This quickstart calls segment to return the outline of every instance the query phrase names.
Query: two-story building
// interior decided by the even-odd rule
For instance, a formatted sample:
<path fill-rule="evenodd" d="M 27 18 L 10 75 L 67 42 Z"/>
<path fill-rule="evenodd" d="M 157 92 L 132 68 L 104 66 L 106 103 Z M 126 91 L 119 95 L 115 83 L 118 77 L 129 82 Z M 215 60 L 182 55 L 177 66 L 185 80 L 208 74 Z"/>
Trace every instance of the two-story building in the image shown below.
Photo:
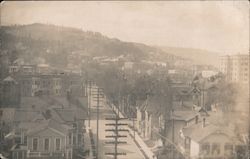
<path fill-rule="evenodd" d="M 28 123 L 22 123 L 16 131 L 21 130 L 22 135 L 22 139 L 20 144 L 16 144 L 12 149 L 12 158 L 15 159 L 36 159 L 40 159 L 44 158 L 49 159 L 55 158 L 66 159 L 71 159 L 73 150 L 73 127 L 65 124 L 60 124 L 52 119 L 51 119 L 36 123 L 32 122 Z"/>
<path fill-rule="evenodd" d="M 9 76 L 2 81 L 0 81 L 0 107 L 9 107 L 18 108 L 20 105 L 20 85 L 13 77 Z"/>

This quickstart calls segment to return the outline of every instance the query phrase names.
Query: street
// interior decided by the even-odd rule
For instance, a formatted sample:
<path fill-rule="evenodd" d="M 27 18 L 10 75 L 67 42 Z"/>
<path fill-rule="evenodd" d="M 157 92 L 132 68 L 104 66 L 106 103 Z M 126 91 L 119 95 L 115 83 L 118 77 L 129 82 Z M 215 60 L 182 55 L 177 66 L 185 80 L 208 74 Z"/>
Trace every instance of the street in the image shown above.
<path fill-rule="evenodd" d="M 98 152 L 99 158 L 104 159 L 110 159 L 114 158 L 113 156 L 109 155 L 105 155 L 105 153 L 109 153 L 114 152 L 114 144 L 106 144 L 105 142 L 114 140 L 110 138 L 106 138 L 107 135 L 112 135 L 113 132 L 106 132 L 105 129 L 111 129 L 114 127 L 110 126 L 106 126 L 105 124 L 109 123 L 113 123 L 115 122 L 109 120 L 105 120 L 105 118 L 109 117 L 114 117 L 114 113 L 111 109 L 111 108 L 106 105 L 102 107 L 100 107 L 99 114 L 99 150 Z M 118 147 L 118 152 L 121 153 L 126 153 L 126 155 L 120 155 L 117 157 L 123 159 L 121 158 L 138 159 L 144 159 L 144 157 L 142 153 L 138 147 L 137 146 L 133 139 L 129 134 L 128 132 L 121 132 L 123 133 L 119 133 L 119 135 L 127 135 L 127 137 L 125 138 L 120 138 L 119 141 L 125 141 L 128 143 L 124 144 L 119 144 Z M 96 137 L 97 123 L 96 119 L 97 113 L 96 115 L 97 110 L 92 108 L 91 111 L 91 128 L 94 135 L 95 143 L 96 145 Z M 127 129 L 127 126 L 120 126 L 119 128 L 123 129 Z M 127 123 L 127 118 L 126 120 L 122 120 L 121 124 L 122 123 Z"/>

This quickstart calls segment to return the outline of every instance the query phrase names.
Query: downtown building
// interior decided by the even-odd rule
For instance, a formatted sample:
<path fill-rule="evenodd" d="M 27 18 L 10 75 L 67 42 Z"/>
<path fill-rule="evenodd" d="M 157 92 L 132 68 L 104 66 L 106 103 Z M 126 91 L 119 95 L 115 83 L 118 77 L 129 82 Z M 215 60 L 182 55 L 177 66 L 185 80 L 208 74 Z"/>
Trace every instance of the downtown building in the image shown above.
<path fill-rule="evenodd" d="M 221 56 L 220 59 L 220 71 L 226 76 L 226 80 L 229 82 L 236 83 L 245 84 L 249 84 L 249 55 L 245 54 L 239 54 L 237 55 L 229 55 Z"/>

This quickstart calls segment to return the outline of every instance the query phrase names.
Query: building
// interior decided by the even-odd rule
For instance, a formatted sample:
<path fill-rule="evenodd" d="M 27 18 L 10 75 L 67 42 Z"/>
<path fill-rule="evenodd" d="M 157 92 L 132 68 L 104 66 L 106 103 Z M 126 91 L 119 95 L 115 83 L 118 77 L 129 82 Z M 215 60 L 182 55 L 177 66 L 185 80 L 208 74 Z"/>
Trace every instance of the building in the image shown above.
<path fill-rule="evenodd" d="M 180 138 L 183 140 L 179 144 L 180 147 L 186 155 L 191 156 L 189 157 L 193 159 L 200 158 L 198 159 L 212 158 L 210 159 L 224 158 L 231 159 L 238 158 L 237 156 L 240 152 L 242 156 L 243 155 L 244 149 L 244 145 L 242 141 L 240 141 L 236 134 L 230 127 L 227 127 L 217 126 L 207 123 L 205 118 L 200 122 L 184 128 L 180 131 Z"/>
<path fill-rule="evenodd" d="M 23 123 L 19 125 L 18 129 L 16 129 L 16 135 L 19 131 L 21 135 L 21 144 L 16 144 L 12 149 L 12 159 L 52 159 L 56 158 L 61 159 L 72 159 L 73 153 L 74 142 L 73 137 L 74 127 L 64 124 L 60 124 L 53 120 L 51 119 L 39 123 Z"/>
<path fill-rule="evenodd" d="M 40 64 L 38 65 L 37 66 L 37 72 L 40 74 L 48 74 L 49 73 L 51 69 L 49 65 L 47 64 Z"/>
<path fill-rule="evenodd" d="M 18 82 L 13 78 L 11 76 L 7 76 L 2 82 L 1 80 L 0 87 L 0 107 L 12 107 L 16 108 L 19 107 L 20 103 L 20 86 Z"/>
<path fill-rule="evenodd" d="M 249 55 L 240 54 L 238 55 L 231 55 L 221 56 L 220 59 L 220 71 L 224 74 L 225 74 L 227 81 L 235 83 L 248 84 L 249 82 Z"/>
<path fill-rule="evenodd" d="M 62 77 L 59 75 L 41 75 L 37 74 L 35 75 L 21 75 L 17 76 L 17 78 L 20 84 L 21 88 L 21 96 L 35 96 L 45 94 L 45 95 L 60 96 L 65 92 L 63 91 L 62 90 Z"/>
<path fill-rule="evenodd" d="M 12 74 L 18 74 L 16 73 L 23 74 L 35 74 L 37 71 L 37 66 L 35 65 L 27 64 L 23 64 L 19 65 L 15 63 L 13 63 L 13 64 L 9 66 L 9 73 Z"/>
<path fill-rule="evenodd" d="M 50 109 L 47 109 L 43 111 L 29 110 L 16 110 L 14 117 L 14 129 L 7 136 L 12 140 L 14 144 L 11 150 L 12 159 L 52 159 L 56 158 L 61 159 L 70 159 L 75 158 L 79 152 L 84 152 L 84 140 L 85 126 L 86 112 L 80 109 L 74 108 L 54 108 Z"/>
<path fill-rule="evenodd" d="M 166 137 L 173 142 L 177 144 L 181 141 L 180 140 L 179 133 L 182 128 L 198 123 L 199 117 L 199 113 L 198 113 L 195 111 L 183 111 L 179 110 L 181 111 L 176 111 L 172 112 L 171 118 L 167 121 L 166 133 Z M 174 137 L 173 135 L 174 133 Z M 173 140 L 175 141 L 172 141 Z"/>

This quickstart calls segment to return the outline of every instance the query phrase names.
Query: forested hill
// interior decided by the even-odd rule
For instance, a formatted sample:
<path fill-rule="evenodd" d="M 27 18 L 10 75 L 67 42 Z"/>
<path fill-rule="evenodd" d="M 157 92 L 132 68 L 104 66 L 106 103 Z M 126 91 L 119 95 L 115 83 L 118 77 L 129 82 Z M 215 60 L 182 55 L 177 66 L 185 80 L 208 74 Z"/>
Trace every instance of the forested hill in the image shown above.
<path fill-rule="evenodd" d="M 23 25 L 2 26 L 0 29 L 1 45 L 1 55 L 7 54 L 11 63 L 14 60 L 19 57 L 23 58 L 30 63 L 34 62 L 34 59 L 41 58 L 51 65 L 63 67 L 67 65 L 67 58 L 70 53 L 77 52 L 83 56 L 87 56 L 91 57 L 100 56 L 115 57 L 122 56 L 131 61 L 138 61 L 145 60 L 165 62 L 170 63 L 180 59 L 190 59 L 189 52 L 193 50 L 182 50 L 180 55 L 180 49 L 177 49 L 178 54 L 176 54 L 176 49 L 163 49 L 158 47 L 150 46 L 144 44 L 120 41 L 119 39 L 109 38 L 97 32 L 88 31 L 84 31 L 80 29 L 46 24 L 34 23 L 35 24 Z M 198 62 L 191 58 L 192 62 L 201 64 L 199 60 Z M 203 64 L 209 64 L 208 62 Z"/>
<path fill-rule="evenodd" d="M 85 31 L 80 30 L 80 29 L 50 25 L 35 23 L 36 24 L 25 25 L 5 26 L 1 27 L 1 36 L 3 40 L 2 49 L 11 50 L 16 49 L 19 53 L 21 49 L 27 53 L 28 51 L 30 55 L 39 56 L 43 54 L 49 50 L 51 53 L 61 55 L 76 51 L 87 56 L 105 56 L 116 57 L 121 55 L 129 57 L 133 60 L 141 60 L 150 58 L 159 59 L 163 58 L 158 56 L 165 56 L 163 52 L 159 49 L 142 44 L 128 42 L 124 42 L 117 39 L 112 39 L 105 36 L 97 32 Z"/>

